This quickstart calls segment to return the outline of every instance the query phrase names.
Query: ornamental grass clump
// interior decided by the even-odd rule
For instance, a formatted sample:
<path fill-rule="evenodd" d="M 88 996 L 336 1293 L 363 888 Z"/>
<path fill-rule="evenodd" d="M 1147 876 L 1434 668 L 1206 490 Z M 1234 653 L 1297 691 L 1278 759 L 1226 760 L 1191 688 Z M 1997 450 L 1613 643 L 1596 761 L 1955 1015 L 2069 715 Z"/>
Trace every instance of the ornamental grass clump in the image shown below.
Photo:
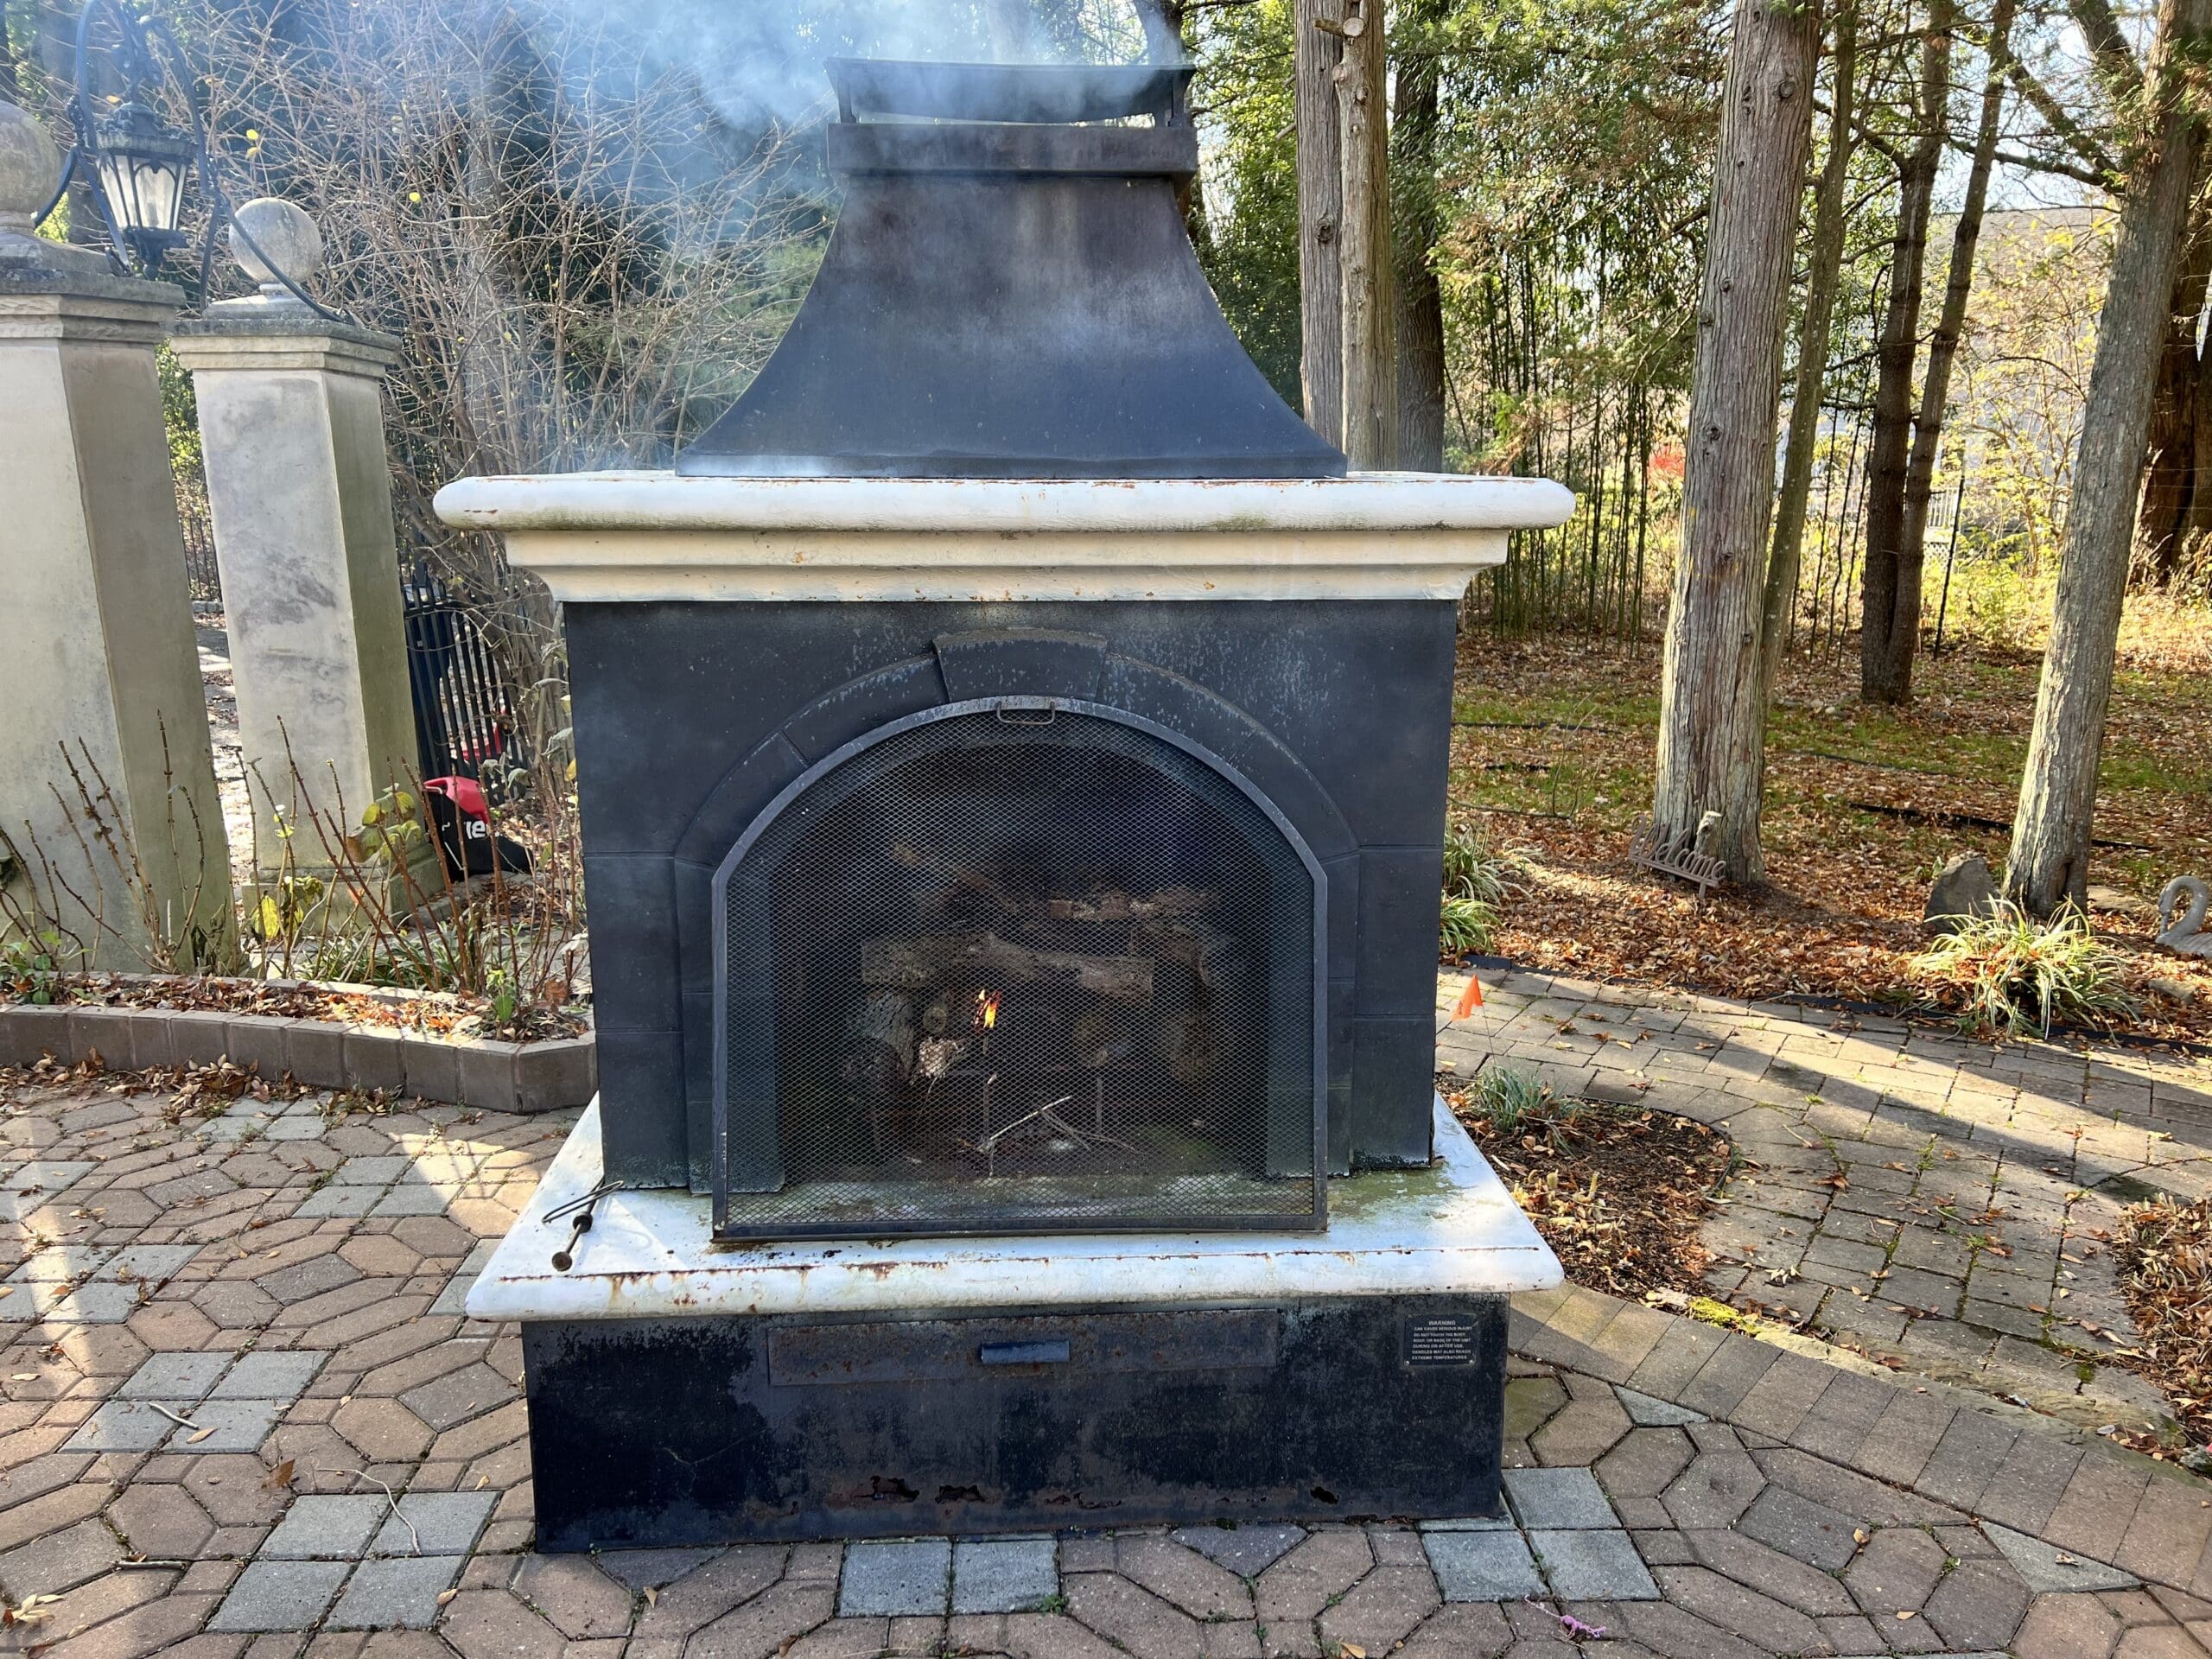
<path fill-rule="evenodd" d="M 1448 959 L 1488 950 L 1493 941 L 1503 900 L 1513 888 L 1505 859 L 1471 830 L 1459 825 L 1447 834 L 1443 861 L 1443 896 L 1440 916 L 1440 955 Z"/>
<path fill-rule="evenodd" d="M 1961 1011 L 1961 1025 L 1969 1029 L 2014 1035 L 2048 1034 L 2056 1023 L 2103 1024 L 2132 1016 L 2137 1005 L 2127 990 L 2125 960 L 2095 938 L 2080 910 L 2066 906 L 2047 921 L 2037 921 L 2012 900 L 1999 899 L 1989 913 L 1961 919 L 1959 927 L 1910 961 L 1915 976 Z"/>

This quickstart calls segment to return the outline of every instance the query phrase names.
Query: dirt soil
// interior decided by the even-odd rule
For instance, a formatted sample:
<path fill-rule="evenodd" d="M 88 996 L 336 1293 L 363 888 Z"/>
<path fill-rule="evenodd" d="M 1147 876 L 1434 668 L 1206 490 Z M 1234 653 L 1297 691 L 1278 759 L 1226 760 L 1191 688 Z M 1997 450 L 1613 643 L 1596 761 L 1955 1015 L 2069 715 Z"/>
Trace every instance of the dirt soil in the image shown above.
<path fill-rule="evenodd" d="M 1695 1293 L 1709 1258 L 1700 1241 L 1700 1226 L 1711 1208 L 1711 1195 L 1732 1166 L 1733 1147 L 1724 1133 L 1669 1113 L 1602 1103 L 1553 1099 L 1503 1129 L 1483 1108 L 1465 1081 L 1446 1073 L 1436 1079 L 1439 1090 L 1559 1258 L 1572 1282 L 1631 1299 L 1655 1289 Z"/>
<path fill-rule="evenodd" d="M 1517 963 L 1582 977 L 1651 983 L 1750 1000 L 1812 995 L 1949 1017 L 1911 974 L 1907 959 L 1926 944 L 1919 924 L 1932 874 L 1951 855 L 1978 851 L 2001 870 L 2041 662 L 2031 653 L 1960 647 L 1921 663 L 1916 703 L 1893 711 L 1856 702 L 1856 661 L 1836 656 L 1788 663 L 1770 728 L 1763 840 L 1771 886 L 1761 892 L 1719 891 L 1705 902 L 1626 863 L 1630 830 L 1649 808 L 1658 704 L 1656 643 L 1632 648 L 1555 638 L 1507 643 L 1475 626 L 1461 644 L 1452 759 L 1453 821 L 1477 828 L 1516 866 L 1521 891 L 1508 897 L 1494 950 Z M 2172 874 L 2212 872 L 2212 674 L 2197 663 L 2124 658 L 2115 685 L 2099 798 L 2092 885 L 2110 891 L 2091 918 L 2101 938 L 2129 958 L 2142 1011 L 2124 1028 L 2156 1039 L 2212 1040 L 2212 961 L 2183 957 L 2154 944 L 2153 896 Z"/>

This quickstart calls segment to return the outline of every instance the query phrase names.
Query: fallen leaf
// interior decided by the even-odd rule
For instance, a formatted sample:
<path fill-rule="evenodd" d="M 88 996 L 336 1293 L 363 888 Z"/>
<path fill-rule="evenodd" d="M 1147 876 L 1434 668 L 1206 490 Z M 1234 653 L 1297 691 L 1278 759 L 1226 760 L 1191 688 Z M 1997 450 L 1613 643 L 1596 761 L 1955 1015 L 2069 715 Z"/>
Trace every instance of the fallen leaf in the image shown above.
<path fill-rule="evenodd" d="M 288 1486 L 294 1477 L 296 1459 L 287 1458 L 274 1466 L 262 1482 L 263 1489 L 273 1491 L 282 1490 Z"/>
<path fill-rule="evenodd" d="M 1854 1529 L 1853 1535 L 1855 1542 L 1862 1546 L 1867 1543 L 1870 1540 L 1870 1534 L 1864 1529 Z"/>
<path fill-rule="evenodd" d="M 1915 1610 L 1904 1609 L 1897 1611 L 1895 1617 L 1898 1621 L 1905 1621 L 1912 1619 L 1917 1616 Z"/>
<path fill-rule="evenodd" d="M 441 1606 L 448 1605 L 454 1599 L 459 1592 L 457 1588 L 449 1588 L 439 1593 L 436 1599 L 436 1604 Z"/>
<path fill-rule="evenodd" d="M 213 1426 L 201 1427 L 188 1437 L 188 1443 L 197 1444 L 212 1436 L 215 1431 Z"/>

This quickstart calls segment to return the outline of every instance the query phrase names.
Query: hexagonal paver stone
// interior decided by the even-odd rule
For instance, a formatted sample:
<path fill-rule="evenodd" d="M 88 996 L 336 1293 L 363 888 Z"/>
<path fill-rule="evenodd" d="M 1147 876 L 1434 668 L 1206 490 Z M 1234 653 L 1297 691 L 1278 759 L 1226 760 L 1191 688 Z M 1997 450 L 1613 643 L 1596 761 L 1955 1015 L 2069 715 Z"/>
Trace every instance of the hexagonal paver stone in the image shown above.
<path fill-rule="evenodd" d="M 130 1281 L 165 1281 L 198 1255 L 200 1246 L 187 1244 L 175 1245 L 136 1244 L 118 1251 L 93 1274 L 97 1281 L 120 1282 Z"/>
<path fill-rule="evenodd" d="M 488 1492 L 408 1494 L 397 1499 L 397 1510 L 374 1537 L 369 1553 L 375 1556 L 467 1555 L 497 1503 L 499 1493 Z"/>
<path fill-rule="evenodd" d="M 334 1289 L 361 1277 L 359 1271 L 341 1256 L 334 1254 L 314 1256 L 306 1261 L 268 1273 L 254 1281 L 264 1290 L 287 1306 Z"/>
<path fill-rule="evenodd" d="M 180 1416 L 188 1416 L 196 1402 L 188 1400 L 164 1401 L 118 1400 L 101 1405 L 62 1446 L 66 1452 L 149 1452 L 162 1446 L 177 1429 L 177 1420 L 156 1408 L 163 1404 Z"/>
<path fill-rule="evenodd" d="M 1614 1391 L 1630 1420 L 1637 1427 L 1679 1427 L 1707 1421 L 1702 1414 L 1623 1387 L 1616 1387 Z"/>
<path fill-rule="evenodd" d="M 94 1283 L 81 1284 L 46 1310 L 43 1316 L 48 1323 L 99 1325 L 124 1323 L 142 1303 L 142 1286 L 137 1283 Z"/>
<path fill-rule="evenodd" d="M 310 1192 L 294 1212 L 296 1217 L 306 1218 L 365 1217 L 383 1195 L 382 1187 L 327 1185 Z"/>
<path fill-rule="evenodd" d="M 83 1244 L 64 1243 L 37 1250 L 5 1276 L 9 1284 L 56 1283 L 88 1278 L 113 1253 L 111 1247 Z"/>
<path fill-rule="evenodd" d="M 1503 1471 L 1503 1480 L 1514 1513 L 1522 1527 L 1531 1529 L 1617 1529 L 1620 1524 L 1594 1475 L 1586 1468 L 1525 1468 Z"/>
<path fill-rule="evenodd" d="M 950 1539 L 936 1538 L 853 1543 L 846 1548 L 836 1612 L 842 1617 L 942 1615 L 947 1611 L 952 1549 Z"/>
<path fill-rule="evenodd" d="M 346 1159 L 332 1174 L 331 1184 L 340 1185 L 386 1185 L 397 1179 L 408 1168 L 411 1160 L 404 1155 L 363 1155 Z"/>
<path fill-rule="evenodd" d="M 1177 1529 L 1170 1535 L 1178 1542 L 1205 1556 L 1241 1578 L 1255 1578 L 1306 1536 L 1303 1529 L 1294 1525 L 1193 1526 Z"/>
<path fill-rule="evenodd" d="M 493 1238 L 479 1241 L 429 1309 L 431 1315 L 460 1317 L 464 1314 L 466 1296 L 490 1260 L 499 1242 Z"/>
<path fill-rule="evenodd" d="M 1516 1530 L 1432 1531 L 1422 1535 L 1423 1544 L 1446 1602 L 1511 1601 L 1546 1593 L 1544 1586 L 1529 1548 Z"/>
<path fill-rule="evenodd" d="M 401 1402 L 426 1425 L 442 1433 L 512 1399 L 517 1391 L 513 1385 L 488 1366 L 478 1362 L 448 1373 L 402 1395 Z"/>
<path fill-rule="evenodd" d="M 440 1595 L 453 1585 L 466 1560 L 458 1554 L 372 1560 L 360 1564 L 326 1624 L 338 1630 L 427 1629 L 438 1618 Z"/>
<path fill-rule="evenodd" d="M 241 1357 L 212 1389 L 209 1397 L 217 1400 L 251 1400 L 288 1404 L 297 1399 L 324 1363 L 327 1355 L 310 1351 L 251 1352 Z"/>
<path fill-rule="evenodd" d="M 271 1401 L 206 1401 L 194 1405 L 189 1412 L 190 1426 L 178 1426 L 168 1442 L 168 1451 L 198 1453 L 256 1452 L 273 1431 L 280 1408 Z"/>
<path fill-rule="evenodd" d="M 391 1507 L 384 1497 L 371 1495 L 301 1496 L 263 1543 L 257 1555 L 264 1560 L 358 1559 L 366 1552 L 369 1542 Z"/>
<path fill-rule="evenodd" d="M 1930 1535 L 1913 1528 L 1892 1527 L 1880 1529 L 1861 1550 L 1845 1573 L 1845 1583 L 1862 1609 L 1879 1624 L 1902 1612 L 1918 1613 L 1945 1570 L 1946 1551 Z"/>
<path fill-rule="evenodd" d="M 1659 1599 L 1660 1592 L 1625 1532 L 1599 1530 L 1531 1531 L 1528 1541 L 1554 1594 L 1565 1600 L 1637 1600 Z"/>
<path fill-rule="evenodd" d="M 313 1625 L 330 1605 L 351 1567 L 345 1562 L 254 1560 L 247 1565 L 209 1622 L 208 1630 L 222 1632 L 256 1632 L 302 1630 Z"/>
<path fill-rule="evenodd" d="M 1922 1611 L 1948 1644 L 1961 1649 L 1999 1649 L 2010 1643 L 2025 1615 L 2031 1598 L 2021 1579 L 2003 1560 L 1967 1560 L 1945 1575 Z"/>
<path fill-rule="evenodd" d="M 164 1353 L 149 1356 L 117 1391 L 117 1398 L 125 1400 L 195 1401 L 204 1397 L 218 1381 L 231 1361 L 227 1353 Z"/>
<path fill-rule="evenodd" d="M 957 1614 L 1004 1613 L 1030 1611 L 1058 1594 L 1057 1545 L 1050 1536 L 1033 1538 L 956 1541 L 952 1555 L 952 1611 Z"/>
<path fill-rule="evenodd" d="M 1778 1551 L 1827 1572 L 1837 1572 L 1850 1562 L 1858 1548 L 1854 1534 L 1861 1524 L 1853 1517 L 1777 1485 L 1766 1486 L 1742 1517 L 1735 1529 Z"/>
<path fill-rule="evenodd" d="M 2123 1590 L 2135 1587 L 2140 1580 L 2109 1565 L 2062 1551 L 2050 1544 L 1986 1521 L 1981 1529 L 2014 1568 L 2030 1589 L 2037 1593 Z"/>

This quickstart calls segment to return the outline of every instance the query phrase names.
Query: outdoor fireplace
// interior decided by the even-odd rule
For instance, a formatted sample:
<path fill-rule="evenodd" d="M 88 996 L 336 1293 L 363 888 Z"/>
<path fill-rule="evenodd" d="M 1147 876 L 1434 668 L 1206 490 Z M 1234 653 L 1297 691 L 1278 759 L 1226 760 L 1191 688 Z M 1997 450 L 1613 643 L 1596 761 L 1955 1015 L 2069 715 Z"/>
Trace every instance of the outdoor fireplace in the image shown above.
<path fill-rule="evenodd" d="M 1514 528 L 1561 523 L 1572 499 L 1543 480 L 1346 474 L 1245 359 L 1200 276 L 1175 200 L 1198 159 L 1180 69 L 840 63 L 827 154 L 846 199 L 818 277 L 777 352 L 739 403 L 665 472 L 461 480 L 439 498 L 450 522 L 493 531 L 562 600 L 569 650 L 601 1093 L 470 1296 L 473 1314 L 524 1321 L 541 1545 L 551 1548 L 782 1537 L 1350 1513 L 1480 1515 L 1495 1504 L 1506 1292 L 1555 1281 L 1558 1266 L 1433 1093 L 1435 954 L 1459 595 Z M 553 1265 L 580 1212 L 594 1224 Z"/>
<path fill-rule="evenodd" d="M 717 1108 L 722 1128 L 715 1228 L 725 1237 L 1319 1226 L 1324 1216 L 1326 1103 L 1316 1037 L 1325 1012 L 1319 863 L 1255 788 L 1161 728 L 1103 705 L 1007 696 L 952 703 L 893 722 L 825 757 L 766 808 L 715 873 Z"/>

